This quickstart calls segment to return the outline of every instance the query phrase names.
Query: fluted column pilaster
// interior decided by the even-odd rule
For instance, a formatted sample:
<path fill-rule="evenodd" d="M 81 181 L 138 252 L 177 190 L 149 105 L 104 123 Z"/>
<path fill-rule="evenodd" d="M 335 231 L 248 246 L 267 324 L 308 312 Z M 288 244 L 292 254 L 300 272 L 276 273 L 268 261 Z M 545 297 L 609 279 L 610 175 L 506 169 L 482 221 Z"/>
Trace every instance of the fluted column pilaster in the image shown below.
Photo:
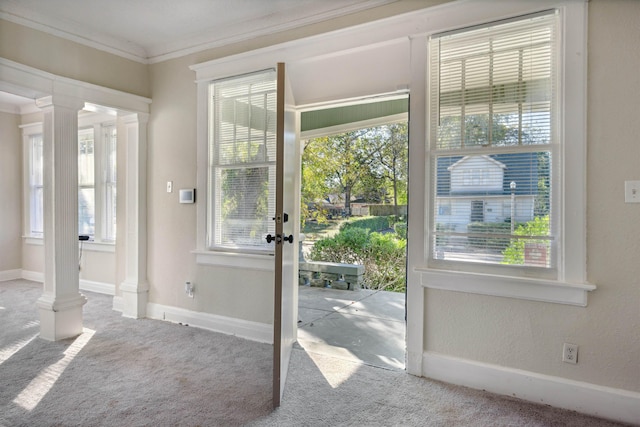
<path fill-rule="evenodd" d="M 82 333 L 83 325 L 82 308 L 87 300 L 79 291 L 78 248 L 78 112 L 84 105 L 83 101 L 70 97 L 46 97 L 38 100 L 38 105 L 44 112 L 43 136 L 44 218 L 44 241 L 45 257 L 43 294 L 37 302 L 40 318 L 40 336 L 45 339 L 54 341 L 76 336 Z"/>
<path fill-rule="evenodd" d="M 147 202 L 147 130 L 148 114 L 138 113 L 119 116 L 118 133 L 125 139 L 126 153 L 126 175 L 125 198 L 126 209 L 125 242 L 125 280 L 121 283 L 119 288 L 122 296 L 123 308 L 123 317 L 142 318 L 146 316 L 149 287 L 147 279 Z"/>

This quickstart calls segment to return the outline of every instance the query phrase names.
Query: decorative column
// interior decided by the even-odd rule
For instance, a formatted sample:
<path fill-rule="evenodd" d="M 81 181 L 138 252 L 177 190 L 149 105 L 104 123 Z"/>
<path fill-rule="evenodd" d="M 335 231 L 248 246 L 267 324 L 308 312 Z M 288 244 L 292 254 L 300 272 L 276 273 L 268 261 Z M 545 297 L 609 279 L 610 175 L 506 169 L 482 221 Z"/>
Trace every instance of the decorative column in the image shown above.
<path fill-rule="evenodd" d="M 118 138 L 123 137 L 126 148 L 126 159 L 125 208 L 126 215 L 125 236 L 125 280 L 121 283 L 119 288 L 122 296 L 123 308 L 123 317 L 142 318 L 146 316 L 149 286 L 147 280 L 147 206 L 146 202 L 147 194 L 147 130 L 148 114 L 138 113 L 118 117 Z"/>
<path fill-rule="evenodd" d="M 57 96 L 38 99 L 37 104 L 44 112 L 43 140 L 44 180 L 44 245 L 45 249 L 44 288 L 43 295 L 38 299 L 37 304 L 40 316 L 40 335 L 43 339 L 54 341 L 77 336 L 83 332 L 83 319 L 82 308 L 87 300 L 79 291 L 78 246 L 78 111 L 83 108 L 84 102 L 74 97 Z"/>

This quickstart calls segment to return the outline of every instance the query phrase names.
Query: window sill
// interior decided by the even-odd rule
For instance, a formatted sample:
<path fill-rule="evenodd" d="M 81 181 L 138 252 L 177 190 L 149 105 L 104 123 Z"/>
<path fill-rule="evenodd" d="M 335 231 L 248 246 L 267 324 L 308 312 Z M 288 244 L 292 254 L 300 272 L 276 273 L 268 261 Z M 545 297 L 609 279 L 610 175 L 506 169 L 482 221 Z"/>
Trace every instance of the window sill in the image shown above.
<path fill-rule="evenodd" d="M 495 296 L 547 302 L 587 307 L 587 292 L 595 290 L 596 286 L 589 284 L 575 284 L 550 280 L 524 278 L 484 274 L 432 269 L 424 267 L 418 267 L 413 270 L 420 273 L 422 286 L 428 288 Z"/>
<path fill-rule="evenodd" d="M 115 253 L 115 242 L 111 243 L 103 242 L 85 241 L 81 244 L 84 251 L 99 252 Z"/>
<path fill-rule="evenodd" d="M 115 253 L 115 242 L 102 242 L 86 241 L 82 241 L 82 247 L 83 251 L 98 252 Z M 44 240 L 42 237 L 24 236 L 24 240 L 25 244 L 37 246 L 44 246 Z"/>
<path fill-rule="evenodd" d="M 24 242 L 26 244 L 30 245 L 43 246 L 44 244 L 44 240 L 42 237 L 28 236 L 23 236 Z"/>
<path fill-rule="evenodd" d="M 196 264 L 203 265 L 229 267 L 240 268 L 248 270 L 274 271 L 274 256 L 270 253 L 259 254 L 253 253 L 228 252 L 195 250 L 191 252 L 196 255 Z"/>

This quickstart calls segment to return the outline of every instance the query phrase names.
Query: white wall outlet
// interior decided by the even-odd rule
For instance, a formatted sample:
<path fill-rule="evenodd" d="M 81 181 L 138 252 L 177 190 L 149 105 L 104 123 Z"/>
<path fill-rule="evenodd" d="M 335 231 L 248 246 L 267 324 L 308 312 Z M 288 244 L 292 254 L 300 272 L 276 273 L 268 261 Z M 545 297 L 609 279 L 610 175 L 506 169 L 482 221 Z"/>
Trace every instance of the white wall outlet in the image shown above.
<path fill-rule="evenodd" d="M 640 181 L 625 181 L 625 203 L 640 203 Z"/>
<path fill-rule="evenodd" d="M 167 181 L 166 185 L 166 189 L 167 193 L 171 193 L 172 191 L 173 186 L 173 182 L 171 181 Z"/>
<path fill-rule="evenodd" d="M 577 364 L 578 358 L 578 345 L 568 343 L 564 343 L 563 346 L 562 361 L 568 363 Z"/>
<path fill-rule="evenodd" d="M 185 284 L 185 292 L 189 298 L 194 298 L 194 286 L 191 282 L 187 281 Z"/>

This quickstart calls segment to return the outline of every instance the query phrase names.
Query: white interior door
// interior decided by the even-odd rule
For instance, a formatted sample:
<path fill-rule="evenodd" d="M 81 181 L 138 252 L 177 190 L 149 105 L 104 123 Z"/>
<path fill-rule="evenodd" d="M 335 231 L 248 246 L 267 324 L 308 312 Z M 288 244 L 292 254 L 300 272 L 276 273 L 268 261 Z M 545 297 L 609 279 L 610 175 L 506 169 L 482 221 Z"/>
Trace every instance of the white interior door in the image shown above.
<path fill-rule="evenodd" d="M 273 405 L 277 408 L 280 404 L 286 379 L 292 349 L 297 333 L 297 311 L 299 232 L 300 165 L 299 126 L 299 115 L 294 109 L 292 92 L 286 76 L 286 68 L 284 63 L 277 63 L 277 129 L 276 182 L 275 273 L 274 324 Z"/>

